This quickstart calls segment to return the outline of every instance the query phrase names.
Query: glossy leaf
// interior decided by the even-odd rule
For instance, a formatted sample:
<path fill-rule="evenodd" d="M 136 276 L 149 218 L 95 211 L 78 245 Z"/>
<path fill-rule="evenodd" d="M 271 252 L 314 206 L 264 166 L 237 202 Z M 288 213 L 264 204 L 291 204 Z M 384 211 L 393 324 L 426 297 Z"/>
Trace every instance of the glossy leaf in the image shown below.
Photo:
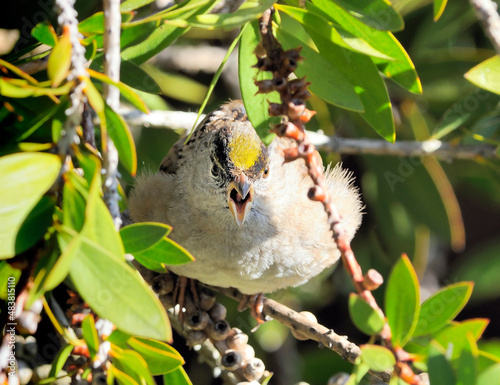
<path fill-rule="evenodd" d="M 364 40 L 353 35 L 348 32 L 341 29 L 338 31 L 335 26 L 320 15 L 313 11 L 317 8 L 312 5 L 308 4 L 306 9 L 282 5 L 275 5 L 276 8 L 292 17 L 306 27 L 313 30 L 318 34 L 343 48 L 350 49 L 364 54 L 381 58 L 387 60 L 392 60 L 392 58 L 375 49 Z M 294 31 L 286 31 L 290 33 Z"/>
<path fill-rule="evenodd" d="M 250 121 L 264 144 L 268 145 L 273 139 L 275 135 L 269 132 L 271 125 L 279 123 L 279 117 L 270 118 L 268 111 L 269 105 L 267 101 L 278 103 L 280 101 L 279 94 L 275 92 L 268 94 L 257 93 L 259 88 L 254 84 L 254 80 L 259 80 L 270 79 L 272 76 L 270 72 L 264 71 L 260 71 L 256 68 L 252 67 L 257 61 L 254 51 L 260 42 L 259 25 L 258 20 L 249 23 L 243 32 L 239 47 L 238 57 L 239 65 L 238 65 L 240 89 L 247 114 Z"/>
<path fill-rule="evenodd" d="M 493 93 L 488 92 L 481 89 L 477 89 L 472 93 L 454 103 L 443 115 L 433 132 L 432 137 L 434 139 L 440 139 L 461 127 L 470 123 L 476 120 L 487 113 L 495 109 L 500 100 L 500 96 Z"/>
<path fill-rule="evenodd" d="M 361 38 L 371 45 L 372 47 L 394 59 L 388 62 L 380 59 L 373 58 L 374 61 L 385 75 L 413 93 L 421 93 L 422 89 L 421 84 L 413 64 L 407 53 L 392 33 L 374 30 L 353 17 L 336 4 L 328 0 L 313 0 L 313 4 L 323 12 L 323 14 L 339 25 L 345 30 L 349 32 L 353 35 Z"/>
<path fill-rule="evenodd" d="M 90 76 L 102 82 L 116 86 L 120 91 L 121 95 L 127 99 L 136 107 L 143 112 L 147 113 L 150 111 L 147 107 L 137 94 L 128 86 L 121 82 L 116 82 L 112 80 L 107 76 L 103 74 L 93 70 L 89 69 L 88 71 Z"/>
<path fill-rule="evenodd" d="M 381 315 L 375 310 L 364 300 L 354 293 L 351 293 L 349 299 L 349 313 L 353 322 L 359 330 L 368 335 L 373 335 L 379 332 L 382 328 L 385 323 L 385 321 Z"/>
<path fill-rule="evenodd" d="M 71 56 L 72 48 L 69 27 L 64 27 L 62 35 L 54 47 L 48 59 L 47 68 L 48 77 L 52 80 L 52 86 L 57 87 L 67 77 L 71 64 Z"/>
<path fill-rule="evenodd" d="M 172 227 L 165 224 L 153 222 L 142 222 L 128 225 L 120 229 L 120 233 L 125 250 L 126 253 L 134 253 L 146 250 L 154 245 L 164 237 L 168 236 L 172 229 Z"/>
<path fill-rule="evenodd" d="M 82 330 L 83 338 L 87 345 L 91 359 L 94 359 L 98 351 L 99 347 L 99 340 L 97 330 L 96 330 L 94 318 L 92 314 L 89 314 L 83 319 L 82 324 Z"/>
<path fill-rule="evenodd" d="M 54 30 L 53 26 L 45 22 L 37 24 L 31 31 L 31 35 L 40 42 L 49 46 L 54 47 L 58 40 L 57 35 Z"/>
<path fill-rule="evenodd" d="M 434 9 L 434 21 L 438 21 L 442 15 L 445 9 L 447 2 L 447 0 L 434 0 L 433 11 Z"/>
<path fill-rule="evenodd" d="M 404 27 L 404 23 L 403 19 L 393 8 L 389 1 L 383 0 L 376 0 L 368 2 L 364 0 L 335 0 L 335 2 L 351 15 L 365 24 L 377 30 L 390 31 L 401 31 Z"/>
<path fill-rule="evenodd" d="M 414 336 L 418 336 L 432 333 L 438 331 L 450 321 L 455 318 L 465 305 L 469 299 L 472 292 L 473 282 L 462 282 L 447 286 L 437 292 L 430 297 L 422 304 L 418 321 L 414 334 Z"/>
<path fill-rule="evenodd" d="M 70 272 L 70 276 L 77 290 L 99 316 L 110 320 L 117 328 L 132 334 L 162 340 L 171 340 L 171 332 L 169 322 L 164 310 L 158 299 L 140 277 L 127 263 L 124 258 L 124 252 L 119 235 L 115 230 L 113 221 L 104 203 L 99 196 L 99 175 L 97 174 L 91 186 L 87 203 L 85 223 L 81 232 L 75 235 L 71 245 L 70 252 L 74 254 Z"/>
<path fill-rule="evenodd" d="M 172 347 L 162 342 L 153 340 L 135 337 L 131 337 L 127 342 L 127 344 L 140 354 L 146 362 L 152 375 L 159 375 L 171 372 L 184 364 L 184 360 L 180 354 Z"/>
<path fill-rule="evenodd" d="M 125 0 L 120 6 L 121 11 L 130 11 L 135 10 L 139 8 L 154 2 L 154 0 Z"/>
<path fill-rule="evenodd" d="M 493 365 L 488 368 L 481 373 L 479 375 L 477 379 L 476 385 L 500 385 L 500 363 L 495 364 L 497 365 Z"/>
<path fill-rule="evenodd" d="M 459 357 L 464 347 L 468 345 L 467 335 L 470 333 L 476 341 L 480 338 L 489 322 L 487 319 L 471 319 L 458 323 L 454 323 L 440 332 L 435 336 L 435 340 L 442 348 L 447 350 L 449 357 L 451 354 L 451 359 L 455 359 Z"/>
<path fill-rule="evenodd" d="M 0 186 L 0 209 L 2 216 L 0 223 L 0 258 L 10 258 L 16 254 L 16 240 L 18 232 L 26 218 L 46 191 L 52 186 L 58 176 L 61 166 L 59 156 L 43 153 L 18 153 L 9 155 L 0 158 Z"/>
<path fill-rule="evenodd" d="M 443 351 L 441 347 L 434 342 L 431 342 L 429 346 L 428 353 L 428 364 L 427 362 L 429 377 L 431 384 L 448 385 L 456 385 L 455 375 L 450 363 L 445 356 Z"/>
<path fill-rule="evenodd" d="M 125 350 L 115 351 L 113 350 L 111 354 L 113 364 L 120 370 L 127 374 L 135 380 L 138 384 L 156 385 L 156 384 L 149 371 L 148 366 L 146 362 L 142 356 L 136 352 L 131 350 Z"/>
<path fill-rule="evenodd" d="M 396 363 L 394 355 L 390 350 L 384 347 L 376 345 L 361 345 L 361 359 L 365 364 L 369 366 L 371 370 L 378 371 L 384 371 L 393 368 Z"/>
<path fill-rule="evenodd" d="M 194 261 L 194 257 L 184 248 L 169 238 L 163 237 L 158 243 L 147 249 L 133 254 L 136 259 L 141 263 L 149 261 L 167 265 L 179 265 Z"/>
<path fill-rule="evenodd" d="M 395 126 L 391 103 L 384 81 L 380 76 L 377 68 L 369 58 L 363 55 L 350 51 L 345 50 L 331 43 L 318 34 L 313 31 L 309 30 L 309 32 L 320 52 L 320 54 L 337 68 L 349 79 L 354 86 L 356 92 L 362 102 L 364 107 L 364 111 L 361 115 L 375 130 L 377 133 L 389 142 L 394 142 L 395 138 Z"/>
<path fill-rule="evenodd" d="M 277 36 L 278 39 L 286 50 L 302 46 L 301 55 L 306 59 L 300 63 L 295 72 L 298 77 L 307 76 L 307 80 L 312 83 L 309 89 L 328 103 L 347 109 L 359 112 L 364 111 L 362 103 L 349 80 L 336 68 L 323 58 L 319 53 L 297 38 L 281 29 L 277 29 Z"/>
<path fill-rule="evenodd" d="M 500 55 L 496 55 L 482 62 L 470 70 L 464 75 L 467 80 L 479 87 L 496 94 L 500 94 Z"/>
<path fill-rule="evenodd" d="M 133 176 L 135 176 L 137 169 L 137 157 L 135 143 L 127 123 L 124 118 L 107 105 L 106 104 L 105 109 L 107 132 L 109 136 L 113 141 L 114 145 L 115 145 L 119 155 L 119 160 L 126 170 Z"/>
<path fill-rule="evenodd" d="M 392 332 L 392 341 L 396 347 L 402 347 L 407 342 L 414 332 L 417 322 L 419 314 L 419 308 L 420 296 L 417 276 L 410 261 L 406 255 L 403 255 L 401 259 L 395 265 L 390 274 L 385 295 L 385 313 Z"/>
<path fill-rule="evenodd" d="M 175 370 L 169 373 L 163 375 L 163 380 L 165 384 L 174 385 L 192 385 L 192 383 L 189 378 L 183 367 L 180 367 Z"/>

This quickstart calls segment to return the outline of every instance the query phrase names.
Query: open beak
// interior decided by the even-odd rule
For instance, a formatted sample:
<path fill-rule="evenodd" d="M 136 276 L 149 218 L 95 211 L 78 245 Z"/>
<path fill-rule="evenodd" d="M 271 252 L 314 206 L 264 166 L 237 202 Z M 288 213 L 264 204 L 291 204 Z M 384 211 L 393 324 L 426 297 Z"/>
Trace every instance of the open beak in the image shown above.
<path fill-rule="evenodd" d="M 233 180 L 228 187 L 228 206 L 236 221 L 240 228 L 243 224 L 251 208 L 253 201 L 253 184 L 243 172 Z"/>

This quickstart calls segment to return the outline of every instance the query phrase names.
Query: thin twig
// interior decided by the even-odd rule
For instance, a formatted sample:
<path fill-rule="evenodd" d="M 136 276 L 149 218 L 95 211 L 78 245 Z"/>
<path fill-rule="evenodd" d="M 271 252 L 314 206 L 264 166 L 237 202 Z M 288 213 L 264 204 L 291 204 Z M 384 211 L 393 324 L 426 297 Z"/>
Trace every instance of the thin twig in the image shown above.
<path fill-rule="evenodd" d="M 121 22 L 120 5 L 120 0 L 104 0 L 103 4 L 104 10 L 104 22 L 105 26 L 104 41 L 104 73 L 113 81 L 118 82 L 120 75 L 120 26 Z M 120 209 L 118 203 L 119 199 L 118 188 L 118 152 L 110 136 L 106 137 L 107 145 L 107 150 L 103 150 L 103 170 L 105 174 L 103 186 L 104 200 L 112 216 L 117 230 L 121 227 L 121 222 Z M 104 91 L 106 102 L 110 108 L 117 111 L 120 103 L 119 98 L 120 94 L 118 88 L 109 84 L 104 84 Z"/>
<path fill-rule="evenodd" d="M 490 0 L 469 0 L 475 10 L 478 18 L 482 24 L 485 30 L 494 46 L 497 53 L 500 54 L 500 17 L 497 11 L 497 5 L 494 1 Z"/>
<path fill-rule="evenodd" d="M 419 157 L 431 155 L 444 160 L 461 159 L 467 159 L 474 160 L 480 158 L 490 159 L 498 157 L 495 146 L 487 144 L 473 145 L 455 145 L 438 140 L 412 141 L 399 140 L 395 143 L 390 143 L 384 140 L 370 139 L 353 139 L 334 136 L 328 136 L 320 132 L 306 131 L 311 142 L 318 150 L 342 154 L 365 155 L 381 155 L 406 157 L 410 156 Z M 121 106 L 119 112 L 130 125 L 162 129 L 171 129 L 182 135 L 186 135 L 191 129 L 196 118 L 197 114 L 192 112 L 154 110 L 147 114 L 135 109 Z"/>

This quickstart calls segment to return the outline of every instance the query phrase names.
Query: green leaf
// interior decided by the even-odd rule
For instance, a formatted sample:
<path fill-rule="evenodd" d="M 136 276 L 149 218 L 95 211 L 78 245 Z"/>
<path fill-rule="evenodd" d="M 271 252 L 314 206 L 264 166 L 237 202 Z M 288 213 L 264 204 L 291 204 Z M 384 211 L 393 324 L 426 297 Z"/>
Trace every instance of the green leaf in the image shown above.
<path fill-rule="evenodd" d="M 485 370 L 478 376 L 477 380 L 476 385 L 499 385 L 500 383 L 500 363 L 491 366 Z"/>
<path fill-rule="evenodd" d="M 369 58 L 363 55 L 343 49 L 333 44 L 325 39 L 320 35 L 311 30 L 308 30 L 321 55 L 342 72 L 351 82 L 354 86 L 356 92 L 364 106 L 364 111 L 361 115 L 375 130 L 379 135 L 390 142 L 394 142 L 395 138 L 395 126 L 391 103 L 384 81 L 380 76 L 377 68 Z"/>
<path fill-rule="evenodd" d="M 279 28 L 277 31 L 277 38 L 282 44 L 284 49 L 286 50 L 302 46 L 301 54 L 305 59 L 296 69 L 295 74 L 299 77 L 307 76 L 307 80 L 312 83 L 309 89 L 318 96 L 327 102 L 343 108 L 359 112 L 364 111 L 362 103 L 349 80 L 336 68 L 327 61 L 316 51 L 307 45 L 307 43 L 298 39 Z"/>
<path fill-rule="evenodd" d="M 163 378 L 164 384 L 175 385 L 192 385 L 192 383 L 189 378 L 183 367 L 180 367 L 175 370 L 169 373 L 163 375 Z"/>
<path fill-rule="evenodd" d="M 85 223 L 82 230 L 79 234 L 75 234 L 70 251 L 74 254 L 70 272 L 70 276 L 76 288 L 85 300 L 98 315 L 109 320 L 118 328 L 128 333 L 155 339 L 171 341 L 170 325 L 164 309 L 158 299 L 135 270 L 128 265 L 124 258 L 124 253 L 120 238 L 114 227 L 113 221 L 104 203 L 99 196 L 99 180 L 100 176 L 96 174 L 90 190 L 87 203 Z"/>
<path fill-rule="evenodd" d="M 101 125 L 105 124 L 105 118 L 104 114 L 105 104 L 104 100 L 102 96 L 93 83 L 89 78 L 83 78 L 83 83 L 85 83 L 84 92 L 87 97 L 90 104 L 101 120 Z"/>
<path fill-rule="evenodd" d="M 165 224 L 153 222 L 143 222 L 139 223 L 135 223 L 124 227 L 120 229 L 120 235 L 126 252 L 131 254 L 145 250 L 151 247 L 161 240 L 164 237 L 168 236 L 172 229 L 172 227 Z"/>
<path fill-rule="evenodd" d="M 67 179 L 63 188 L 63 200 L 62 204 L 63 216 L 63 224 L 78 232 L 82 229 L 85 218 L 85 212 L 88 186 L 85 182 L 85 179 L 73 172 L 70 172 L 65 175 Z"/>
<path fill-rule="evenodd" d="M 22 224 L 18 232 L 15 242 L 15 252 L 18 254 L 28 249 L 37 243 L 44 235 L 47 231 L 48 227 L 52 224 L 52 217 L 55 207 L 55 197 L 42 196 L 38 202 L 28 215 Z"/>
<path fill-rule="evenodd" d="M 144 265 L 145 267 L 149 267 L 145 264 L 152 263 L 156 267 L 154 270 L 159 268 L 161 272 L 164 271 L 163 265 L 179 265 L 194 261 L 194 257 L 184 248 L 169 238 L 163 237 L 161 240 L 151 247 L 145 250 L 133 254 L 137 261 Z"/>
<path fill-rule="evenodd" d="M 74 346 L 70 344 L 68 344 L 59 350 L 59 351 L 53 361 L 48 377 L 58 377 L 66 362 L 70 355 L 73 350 Z"/>
<path fill-rule="evenodd" d="M 443 327 L 450 321 L 455 318 L 465 305 L 469 299 L 472 292 L 473 282 L 462 282 L 447 286 L 437 292 L 430 297 L 422 304 L 418 321 L 416 328 L 414 332 L 414 336 L 419 336 L 436 332 Z"/>
<path fill-rule="evenodd" d="M 48 59 L 47 68 L 48 77 L 52 80 L 52 86 L 56 87 L 67 77 L 71 64 L 71 56 L 72 48 L 69 29 L 65 28 L 61 37 L 54 47 Z"/>
<path fill-rule="evenodd" d="M 59 173 L 61 166 L 61 162 L 58 156 L 44 153 L 18 153 L 9 155 L 0 158 L 0 186 L 0 212 L 2 212 L 2 219 L 0 223 L 0 259 L 9 258 L 16 254 L 16 240 L 18 232 L 28 215 L 40 200 L 42 196 L 54 183 Z"/>
<path fill-rule="evenodd" d="M 482 116 L 490 112 L 496 108 L 500 100 L 500 96 L 480 89 L 478 89 L 464 98 L 456 102 L 446 111 L 434 130 L 432 136 L 433 139 L 440 139 L 459 128 L 470 124 Z"/>
<path fill-rule="evenodd" d="M 448 385 L 455 385 L 455 375 L 450 363 L 446 358 L 443 352 L 442 353 L 442 348 L 433 341 L 431 341 L 428 351 L 428 363 L 427 363 L 430 382 L 431 384 Z"/>
<path fill-rule="evenodd" d="M 4 260 L 0 260 L 0 300 L 6 301 L 9 293 L 11 296 L 13 293 L 11 290 L 10 294 L 8 289 L 12 290 L 14 288 L 8 286 L 8 282 L 13 280 L 14 284 L 15 283 L 19 282 L 19 278 L 21 274 L 21 270 L 14 268 Z"/>
<path fill-rule="evenodd" d="M 41 22 L 36 25 L 31 31 L 31 35 L 40 42 L 49 46 L 54 47 L 58 40 L 57 35 L 54 29 L 51 25 L 46 22 Z"/>
<path fill-rule="evenodd" d="M 365 24 L 377 30 L 390 31 L 401 31 L 404 27 L 404 20 L 394 9 L 388 1 L 382 0 L 373 0 L 368 2 L 364 0 L 335 0 L 335 2 L 351 15 Z"/>
<path fill-rule="evenodd" d="M 148 366 L 146 362 L 140 354 L 134 351 L 130 350 L 123 350 L 119 351 L 113 351 L 111 355 L 113 364 L 119 369 L 134 379 L 137 383 L 141 384 L 156 385 L 156 384 L 149 371 Z"/>
<path fill-rule="evenodd" d="M 434 4 L 433 8 L 434 12 L 434 21 L 438 21 L 442 15 L 445 9 L 447 2 L 447 0 L 434 0 Z"/>
<path fill-rule="evenodd" d="M 258 19 L 245 27 L 240 42 L 238 56 L 239 64 L 238 66 L 240 87 L 243 101 L 249 119 L 259 136 L 265 145 L 269 145 L 274 138 L 275 134 L 269 132 L 271 125 L 279 123 L 280 118 L 276 117 L 270 118 L 268 111 L 269 105 L 267 101 L 279 103 L 280 99 L 278 93 L 274 92 L 270 94 L 258 94 L 258 87 L 254 84 L 254 80 L 262 80 L 272 78 L 272 73 L 265 71 L 260 71 L 256 68 L 252 67 L 257 61 L 256 57 L 254 52 L 260 41 L 259 24 Z"/>
<path fill-rule="evenodd" d="M 390 274 L 385 295 L 385 313 L 392 332 L 392 341 L 396 347 L 403 347 L 412 335 L 416 327 L 419 314 L 419 308 L 420 296 L 417 276 L 410 261 L 406 255 L 403 255 L 401 259 L 396 263 Z"/>
<path fill-rule="evenodd" d="M 115 145 L 119 155 L 119 160 L 126 170 L 133 176 L 135 176 L 137 169 L 137 157 L 135 143 L 129 128 L 124 118 L 107 105 L 105 107 L 105 111 L 107 130 L 109 136 L 113 141 L 114 145 Z"/>
<path fill-rule="evenodd" d="M 478 349 L 475 341 L 473 336 L 469 333 L 467 336 L 467 344 L 465 344 L 456 365 L 457 384 L 462 385 L 475 385 L 476 383 L 478 362 Z"/>
<path fill-rule="evenodd" d="M 107 76 L 103 74 L 93 70 L 89 69 L 88 71 L 90 76 L 102 82 L 113 85 L 119 89 L 122 96 L 129 100 L 133 105 L 143 112 L 148 113 L 149 111 L 147 107 L 137 94 L 128 86 L 121 82 L 116 82 L 112 80 Z"/>
<path fill-rule="evenodd" d="M 83 338 L 87 345 L 89 351 L 90 359 L 94 359 L 99 349 L 99 340 L 97 330 L 96 330 L 94 318 L 92 314 L 88 314 L 82 322 L 82 330 Z"/>
<path fill-rule="evenodd" d="M 374 61 L 385 75 L 411 92 L 421 94 L 422 90 L 421 84 L 412 62 L 407 53 L 392 33 L 372 29 L 353 17 L 336 4 L 328 0 L 313 0 L 313 4 L 323 12 L 323 14 L 353 35 L 361 38 L 377 50 L 394 59 L 388 62 L 380 59 L 373 58 Z"/>
<path fill-rule="evenodd" d="M 378 371 L 384 371 L 393 368 L 396 363 L 394 355 L 390 350 L 384 347 L 376 345 L 361 345 L 361 359 L 365 364 L 369 366 L 371 370 Z"/>
<path fill-rule="evenodd" d="M 385 324 L 385 321 L 381 315 L 364 300 L 354 293 L 351 293 L 349 299 L 349 313 L 356 327 L 364 333 L 368 335 L 373 335 L 379 332 Z"/>
<path fill-rule="evenodd" d="M 120 6 L 121 11 L 130 11 L 135 10 L 151 3 L 155 1 L 153 0 L 125 0 Z"/>
<path fill-rule="evenodd" d="M 500 55 L 496 55 L 482 62 L 470 70 L 464 75 L 467 80 L 479 87 L 496 94 L 500 94 Z"/>
<path fill-rule="evenodd" d="M 97 34 L 104 34 L 105 30 L 104 25 L 104 12 L 96 12 L 91 16 L 84 20 L 79 23 L 78 26 L 79 32 L 86 36 Z M 121 21 L 122 23 L 127 21 L 131 19 L 132 13 L 130 12 L 121 12 Z"/>
<path fill-rule="evenodd" d="M 306 27 L 314 31 L 319 35 L 338 45 L 343 48 L 351 49 L 357 52 L 387 60 L 392 60 L 392 58 L 378 51 L 365 41 L 340 28 L 338 29 L 332 23 L 328 21 L 319 14 L 314 12 L 317 9 L 313 4 L 307 3 L 307 9 L 305 9 L 283 5 L 276 5 L 275 8 L 281 11 L 292 17 Z M 288 33 L 294 34 L 294 31 L 287 30 Z"/>
<path fill-rule="evenodd" d="M 124 372 L 120 370 L 115 366 L 111 364 L 110 369 L 110 374 L 115 377 L 115 378 L 120 385 L 143 385 L 142 383 L 138 382 L 131 376 Z"/>
<path fill-rule="evenodd" d="M 132 337 L 127 342 L 127 344 L 140 354 L 146 362 L 152 375 L 159 375 L 171 372 L 184 364 L 184 360 L 180 354 L 172 347 L 162 342 L 153 340 L 136 337 Z"/>
<path fill-rule="evenodd" d="M 149 75 L 145 70 L 133 62 L 125 60 L 121 61 L 120 74 L 120 78 L 122 82 L 131 87 L 137 90 L 149 93 L 156 94 L 161 94 L 162 90 L 154 78 Z"/>
<path fill-rule="evenodd" d="M 480 338 L 489 321 L 485 319 L 471 319 L 458 323 L 454 323 L 440 332 L 435 336 L 435 340 L 441 347 L 447 351 L 448 356 L 451 356 L 450 359 L 455 359 L 459 357 L 464 347 L 468 346 L 468 341 L 467 336 L 469 332 L 476 341 Z"/>

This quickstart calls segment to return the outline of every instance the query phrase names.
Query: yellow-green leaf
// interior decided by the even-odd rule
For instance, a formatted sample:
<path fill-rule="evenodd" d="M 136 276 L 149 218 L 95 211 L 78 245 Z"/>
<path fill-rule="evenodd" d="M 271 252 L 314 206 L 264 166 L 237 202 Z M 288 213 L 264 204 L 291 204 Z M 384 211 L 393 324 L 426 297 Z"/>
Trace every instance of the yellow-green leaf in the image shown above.
<path fill-rule="evenodd" d="M 52 86 L 56 87 L 67 77 L 71 64 L 71 57 L 72 49 L 70 32 L 68 27 L 63 28 L 63 34 L 54 47 L 48 59 L 47 70 L 48 76 L 52 81 Z"/>
<path fill-rule="evenodd" d="M 496 94 L 500 94 L 500 55 L 496 55 L 482 62 L 470 70 L 464 75 L 466 79 L 477 86 Z"/>

